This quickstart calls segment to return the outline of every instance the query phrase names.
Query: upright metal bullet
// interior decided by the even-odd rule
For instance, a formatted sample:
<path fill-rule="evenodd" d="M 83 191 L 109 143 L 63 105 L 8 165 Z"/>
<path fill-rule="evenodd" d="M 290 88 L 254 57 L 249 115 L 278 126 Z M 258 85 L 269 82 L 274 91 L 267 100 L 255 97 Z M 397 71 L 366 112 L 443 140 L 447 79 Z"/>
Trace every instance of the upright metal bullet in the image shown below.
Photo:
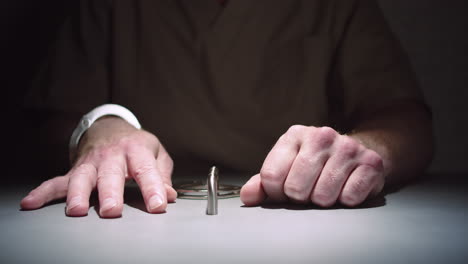
<path fill-rule="evenodd" d="M 207 181 L 207 189 L 208 193 L 207 198 L 207 207 L 206 214 L 209 215 L 217 215 L 218 211 L 218 182 L 219 178 L 218 173 L 218 169 L 214 166 L 210 169 Z"/>

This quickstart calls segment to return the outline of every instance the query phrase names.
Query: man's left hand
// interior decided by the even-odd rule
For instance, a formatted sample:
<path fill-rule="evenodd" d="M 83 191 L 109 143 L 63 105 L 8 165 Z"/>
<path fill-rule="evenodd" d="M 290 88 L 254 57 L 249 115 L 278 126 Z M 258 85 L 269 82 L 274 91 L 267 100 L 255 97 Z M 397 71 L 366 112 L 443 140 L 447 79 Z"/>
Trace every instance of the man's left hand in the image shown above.
<path fill-rule="evenodd" d="M 255 175 L 241 188 L 241 200 L 248 206 L 253 206 L 261 203 L 268 197 L 270 201 L 281 202 L 291 202 L 303 204 L 313 203 L 322 207 L 329 207 L 338 202 L 346 206 L 352 207 L 361 204 L 367 197 L 380 193 L 384 185 L 384 170 L 382 157 L 374 151 L 366 147 L 357 140 L 347 135 L 341 135 L 330 127 L 310 127 L 294 125 L 285 134 L 281 136 L 266 158 L 259 174 Z"/>

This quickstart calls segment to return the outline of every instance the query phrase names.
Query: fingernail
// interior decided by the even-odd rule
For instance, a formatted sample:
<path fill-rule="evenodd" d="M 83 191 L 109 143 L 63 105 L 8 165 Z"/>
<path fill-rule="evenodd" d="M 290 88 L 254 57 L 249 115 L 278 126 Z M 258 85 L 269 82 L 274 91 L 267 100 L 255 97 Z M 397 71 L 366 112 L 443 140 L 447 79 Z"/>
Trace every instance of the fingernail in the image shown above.
<path fill-rule="evenodd" d="M 158 195 L 153 195 L 149 200 L 149 209 L 150 211 L 155 209 L 159 207 L 163 204 L 163 202 L 162 198 Z"/>
<path fill-rule="evenodd" d="M 67 213 L 74 208 L 75 208 L 80 205 L 81 201 L 81 197 L 79 196 L 75 196 L 77 197 L 74 197 L 68 202 L 67 207 L 66 209 Z"/>
<path fill-rule="evenodd" d="M 103 202 L 101 206 L 100 212 L 106 211 L 110 210 L 116 206 L 117 204 L 116 200 L 112 198 L 106 198 Z"/>

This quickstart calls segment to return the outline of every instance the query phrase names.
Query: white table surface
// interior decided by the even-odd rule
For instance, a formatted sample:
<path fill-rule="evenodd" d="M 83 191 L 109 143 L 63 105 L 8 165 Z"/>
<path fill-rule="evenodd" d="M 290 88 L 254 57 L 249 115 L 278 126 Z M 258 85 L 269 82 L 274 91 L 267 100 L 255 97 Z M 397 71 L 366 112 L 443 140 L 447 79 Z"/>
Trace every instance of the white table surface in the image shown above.
<path fill-rule="evenodd" d="M 389 194 L 360 208 L 352 209 L 338 207 L 324 210 L 311 206 L 277 206 L 243 207 L 239 198 L 219 200 L 219 214 L 215 216 L 205 215 L 206 201 L 178 199 L 176 203 L 169 205 L 166 214 L 152 215 L 145 212 L 142 199 L 137 188 L 131 187 L 126 188 L 126 204 L 121 219 L 100 219 L 95 208 L 91 208 L 87 217 L 73 218 L 64 216 L 64 201 L 33 211 L 20 211 L 19 206 L 20 199 L 29 191 L 30 186 L 22 185 L 0 187 L 0 263 L 468 263 L 468 235 L 467 220 L 468 184 L 458 181 L 431 179 Z"/>

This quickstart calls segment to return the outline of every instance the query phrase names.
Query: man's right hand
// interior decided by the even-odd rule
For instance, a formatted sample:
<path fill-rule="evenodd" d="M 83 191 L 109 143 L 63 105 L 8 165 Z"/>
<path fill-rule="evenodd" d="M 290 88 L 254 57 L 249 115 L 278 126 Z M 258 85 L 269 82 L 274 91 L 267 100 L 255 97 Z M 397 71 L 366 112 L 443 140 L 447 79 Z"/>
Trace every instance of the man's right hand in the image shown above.
<path fill-rule="evenodd" d="M 117 117 L 104 117 L 95 122 L 85 134 L 81 140 L 76 161 L 71 169 L 66 175 L 53 178 L 43 183 L 28 194 L 21 202 L 21 208 L 27 210 L 38 209 L 48 202 L 66 197 L 67 201 L 66 214 L 70 216 L 82 216 L 87 215 L 89 208 L 89 200 L 91 192 L 97 187 L 100 207 L 99 213 L 101 217 L 109 218 L 121 216 L 123 208 L 123 201 L 124 185 L 126 180 L 133 179 L 137 182 L 141 190 L 148 212 L 153 213 L 160 213 L 165 212 L 168 202 L 174 202 L 177 196 L 176 191 L 172 188 L 171 177 L 173 166 L 173 161 L 157 138 L 152 134 L 143 130 L 138 130 L 124 120 Z"/>

